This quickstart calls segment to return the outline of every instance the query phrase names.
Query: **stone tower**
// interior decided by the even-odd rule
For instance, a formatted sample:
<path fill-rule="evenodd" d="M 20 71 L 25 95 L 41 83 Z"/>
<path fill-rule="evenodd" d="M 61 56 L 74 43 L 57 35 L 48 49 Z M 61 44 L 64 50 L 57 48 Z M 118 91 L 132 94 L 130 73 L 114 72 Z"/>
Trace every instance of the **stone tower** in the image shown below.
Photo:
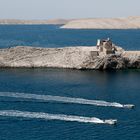
<path fill-rule="evenodd" d="M 109 38 L 108 39 L 104 39 L 100 40 L 97 41 L 97 49 L 98 49 L 100 54 L 105 55 L 110 54 L 114 54 L 116 50 L 115 47 L 115 46 Z"/>

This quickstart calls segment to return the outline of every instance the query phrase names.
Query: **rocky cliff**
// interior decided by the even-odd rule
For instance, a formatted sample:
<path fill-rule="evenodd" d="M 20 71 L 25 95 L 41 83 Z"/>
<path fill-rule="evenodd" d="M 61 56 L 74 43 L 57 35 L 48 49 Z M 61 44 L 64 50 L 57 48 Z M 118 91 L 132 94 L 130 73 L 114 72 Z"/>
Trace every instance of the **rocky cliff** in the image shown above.
<path fill-rule="evenodd" d="M 10 68 L 17 67 L 27 67 L 31 68 L 36 67 L 50 67 L 63 68 L 84 69 L 101 69 L 99 70 L 106 69 L 114 69 L 135 68 L 140 68 L 140 51 L 135 52 L 129 51 L 118 52 L 117 54 L 113 54 L 102 56 L 104 55 L 98 55 L 98 50 L 97 52 L 96 47 L 76 47 L 56 48 L 43 48 L 27 47 L 20 46 L 11 48 L 4 49 L 0 49 L 0 66 L 1 68 L 6 67 L 12 67 Z"/>

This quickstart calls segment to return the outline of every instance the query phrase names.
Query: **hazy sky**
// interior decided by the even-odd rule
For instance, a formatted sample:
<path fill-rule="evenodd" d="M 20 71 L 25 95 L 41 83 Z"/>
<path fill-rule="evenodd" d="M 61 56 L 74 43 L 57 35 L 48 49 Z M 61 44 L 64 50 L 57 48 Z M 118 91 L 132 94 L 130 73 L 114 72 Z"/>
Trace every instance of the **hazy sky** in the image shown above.
<path fill-rule="evenodd" d="M 64 18 L 80 18 L 99 17 L 117 17 L 132 16 L 136 16 L 140 15 L 140 0 L 0 0 L 0 19 L 43 19 Z"/>

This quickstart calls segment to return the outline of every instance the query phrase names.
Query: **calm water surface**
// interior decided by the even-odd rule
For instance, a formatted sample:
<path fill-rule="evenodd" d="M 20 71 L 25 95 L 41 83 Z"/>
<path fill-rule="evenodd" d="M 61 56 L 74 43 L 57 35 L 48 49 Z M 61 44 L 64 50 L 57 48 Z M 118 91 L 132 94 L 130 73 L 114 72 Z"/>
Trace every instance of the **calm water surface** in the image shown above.
<path fill-rule="evenodd" d="M 60 69 L 0 69 L 0 92 L 12 92 L 37 94 L 61 96 L 101 100 L 113 102 L 118 102 L 124 104 L 130 103 L 136 105 L 136 108 L 131 110 L 111 107 L 101 107 L 93 106 L 51 102 L 41 102 L 4 97 L 0 97 L 0 111 L 5 110 L 16 110 L 34 112 L 45 112 L 53 114 L 60 114 L 93 117 L 104 119 L 117 119 L 119 123 L 115 126 L 113 126 L 102 124 L 95 124 L 85 123 L 48 120 L 11 117 L 0 116 L 0 140 L 139 140 L 140 138 L 140 70 L 108 71 L 98 71 L 90 70 L 88 71 Z M 131 49 L 140 50 L 140 30 L 69 30 L 59 29 L 58 26 L 0 26 L 0 47 L 2 48 L 20 45 L 25 45 L 49 47 L 58 47 L 82 45 L 87 45 L 91 46 L 96 44 L 96 38 L 104 38 L 111 37 L 118 45 L 122 46 L 126 49 Z"/>

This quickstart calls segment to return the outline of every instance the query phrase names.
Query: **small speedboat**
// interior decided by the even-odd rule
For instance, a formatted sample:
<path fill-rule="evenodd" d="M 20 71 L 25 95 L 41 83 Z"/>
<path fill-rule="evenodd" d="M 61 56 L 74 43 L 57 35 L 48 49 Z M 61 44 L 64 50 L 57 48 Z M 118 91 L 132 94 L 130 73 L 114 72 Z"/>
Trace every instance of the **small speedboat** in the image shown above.
<path fill-rule="evenodd" d="M 127 108 L 131 109 L 135 107 L 135 105 L 131 104 L 127 104 L 122 106 L 125 108 Z"/>
<path fill-rule="evenodd" d="M 116 120 L 111 119 L 109 120 L 105 120 L 104 123 L 111 125 L 116 125 L 117 124 L 117 120 L 115 119 Z"/>

